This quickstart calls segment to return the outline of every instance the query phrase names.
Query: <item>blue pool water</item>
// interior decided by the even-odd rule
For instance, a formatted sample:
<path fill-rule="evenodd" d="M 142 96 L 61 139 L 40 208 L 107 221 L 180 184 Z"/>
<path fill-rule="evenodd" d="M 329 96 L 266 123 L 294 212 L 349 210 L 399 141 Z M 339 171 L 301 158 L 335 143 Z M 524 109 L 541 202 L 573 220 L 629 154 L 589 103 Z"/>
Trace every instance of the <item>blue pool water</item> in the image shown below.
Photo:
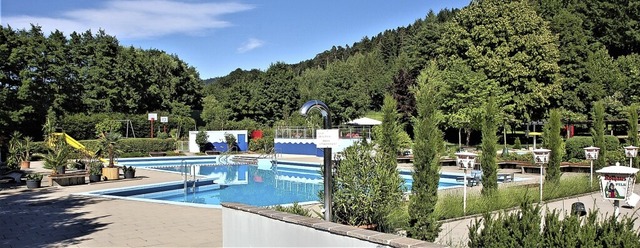
<path fill-rule="evenodd" d="M 195 187 L 190 183 L 185 191 L 183 182 L 177 182 L 123 189 L 89 192 L 93 194 L 167 201 L 218 205 L 222 202 L 236 202 L 256 206 L 268 206 L 294 203 L 315 202 L 319 200 L 318 191 L 324 189 L 319 164 L 284 161 L 278 161 L 277 166 L 265 165 L 222 165 L 226 161 L 220 161 L 219 157 L 201 157 L 138 158 L 132 159 L 119 159 L 118 164 L 177 173 L 185 173 L 189 175 L 195 172 L 198 179 Z M 442 174 L 439 185 L 439 189 L 462 186 L 462 182 L 456 182 L 455 175 Z M 401 177 L 405 180 L 404 191 L 410 191 L 412 184 L 411 171 L 400 171 Z"/>

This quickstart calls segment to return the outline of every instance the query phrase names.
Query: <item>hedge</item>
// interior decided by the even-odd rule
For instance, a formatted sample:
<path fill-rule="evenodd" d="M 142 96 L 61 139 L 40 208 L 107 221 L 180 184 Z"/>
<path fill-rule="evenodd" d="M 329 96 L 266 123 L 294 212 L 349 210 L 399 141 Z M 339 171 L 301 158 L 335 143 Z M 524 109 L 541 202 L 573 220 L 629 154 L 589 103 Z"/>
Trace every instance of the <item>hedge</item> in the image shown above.
<path fill-rule="evenodd" d="M 593 145 L 593 140 L 591 136 L 574 136 L 574 137 L 567 139 L 565 143 L 565 161 L 573 159 L 585 160 L 584 148 L 588 147 Z M 609 135 L 605 135 L 605 149 L 608 151 L 615 151 L 620 149 L 620 143 L 617 137 Z"/>
<path fill-rule="evenodd" d="M 123 154 L 140 154 L 146 156 L 149 152 L 162 151 L 164 152 L 169 151 L 174 151 L 176 147 L 176 143 L 174 139 L 128 138 L 130 139 L 122 139 L 118 141 L 118 150 Z M 80 143 L 84 145 L 89 151 L 97 151 L 99 148 L 99 140 L 79 140 Z M 34 142 L 34 153 L 46 153 L 47 149 L 44 142 Z M 75 149 L 72 158 L 74 159 L 83 158 L 85 155 Z"/>

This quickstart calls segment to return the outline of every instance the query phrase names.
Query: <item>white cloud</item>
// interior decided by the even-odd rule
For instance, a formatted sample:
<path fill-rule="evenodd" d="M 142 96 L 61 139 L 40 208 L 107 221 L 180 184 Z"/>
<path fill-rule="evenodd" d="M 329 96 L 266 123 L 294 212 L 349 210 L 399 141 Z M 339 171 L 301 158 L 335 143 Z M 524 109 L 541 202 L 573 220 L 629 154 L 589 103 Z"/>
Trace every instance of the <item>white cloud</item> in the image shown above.
<path fill-rule="evenodd" d="M 258 39 L 252 38 L 251 38 L 240 46 L 237 50 L 240 53 L 244 53 L 255 49 L 263 46 L 264 45 L 264 41 Z"/>
<path fill-rule="evenodd" d="M 227 27 L 232 24 L 220 18 L 222 15 L 235 13 L 252 9 L 254 6 L 238 3 L 196 3 L 165 0 L 139 1 L 107 1 L 99 7 L 86 9 L 77 9 L 64 12 L 60 17 L 42 16 L 3 16 L 3 22 L 14 28 L 24 28 L 29 29 L 31 23 L 41 26 L 45 34 L 56 29 L 68 34 L 74 31 L 83 32 L 90 29 L 95 32 L 99 29 L 103 29 L 109 34 L 121 38 L 137 39 L 155 37 L 176 34 L 184 34 L 191 35 L 201 33 L 208 30 Z"/>

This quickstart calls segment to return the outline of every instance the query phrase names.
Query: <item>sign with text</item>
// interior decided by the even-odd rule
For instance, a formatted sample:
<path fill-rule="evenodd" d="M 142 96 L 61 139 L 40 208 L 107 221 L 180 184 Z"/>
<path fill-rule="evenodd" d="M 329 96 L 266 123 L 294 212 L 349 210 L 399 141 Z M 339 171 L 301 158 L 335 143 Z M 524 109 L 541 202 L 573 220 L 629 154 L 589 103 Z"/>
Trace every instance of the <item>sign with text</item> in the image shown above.
<path fill-rule="evenodd" d="M 339 138 L 339 129 L 320 129 L 316 130 L 316 147 L 319 148 L 333 148 L 338 146 Z"/>
<path fill-rule="evenodd" d="M 164 116 L 160 117 L 161 124 L 162 123 L 167 123 L 168 121 L 168 117 Z"/>
<path fill-rule="evenodd" d="M 629 185 L 634 182 L 629 181 L 633 178 L 629 175 L 619 174 L 602 174 L 600 180 L 601 178 L 601 187 L 604 199 L 613 200 L 624 200 L 629 194 L 628 193 Z"/>
<path fill-rule="evenodd" d="M 157 120 L 157 113 L 149 113 L 148 115 L 148 119 L 149 121 L 153 120 Z"/>

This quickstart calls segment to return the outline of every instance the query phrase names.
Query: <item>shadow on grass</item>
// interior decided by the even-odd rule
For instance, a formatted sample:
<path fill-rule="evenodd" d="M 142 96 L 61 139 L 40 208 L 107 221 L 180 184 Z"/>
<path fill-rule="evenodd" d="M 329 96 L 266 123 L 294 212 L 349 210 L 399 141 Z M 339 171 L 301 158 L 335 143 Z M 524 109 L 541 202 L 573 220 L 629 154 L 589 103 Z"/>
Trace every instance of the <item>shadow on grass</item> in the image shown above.
<path fill-rule="evenodd" d="M 22 186 L 11 186 L 3 185 L 0 189 L 0 247 L 41 247 L 53 245 L 65 247 L 78 244 L 83 241 L 89 239 L 83 237 L 105 228 L 108 224 L 100 223 L 100 219 L 108 216 L 88 217 L 88 211 L 83 210 L 83 206 L 109 200 L 100 198 L 90 198 L 79 196 L 65 196 L 57 198 L 54 193 L 60 189 L 51 187 L 29 190 Z"/>

